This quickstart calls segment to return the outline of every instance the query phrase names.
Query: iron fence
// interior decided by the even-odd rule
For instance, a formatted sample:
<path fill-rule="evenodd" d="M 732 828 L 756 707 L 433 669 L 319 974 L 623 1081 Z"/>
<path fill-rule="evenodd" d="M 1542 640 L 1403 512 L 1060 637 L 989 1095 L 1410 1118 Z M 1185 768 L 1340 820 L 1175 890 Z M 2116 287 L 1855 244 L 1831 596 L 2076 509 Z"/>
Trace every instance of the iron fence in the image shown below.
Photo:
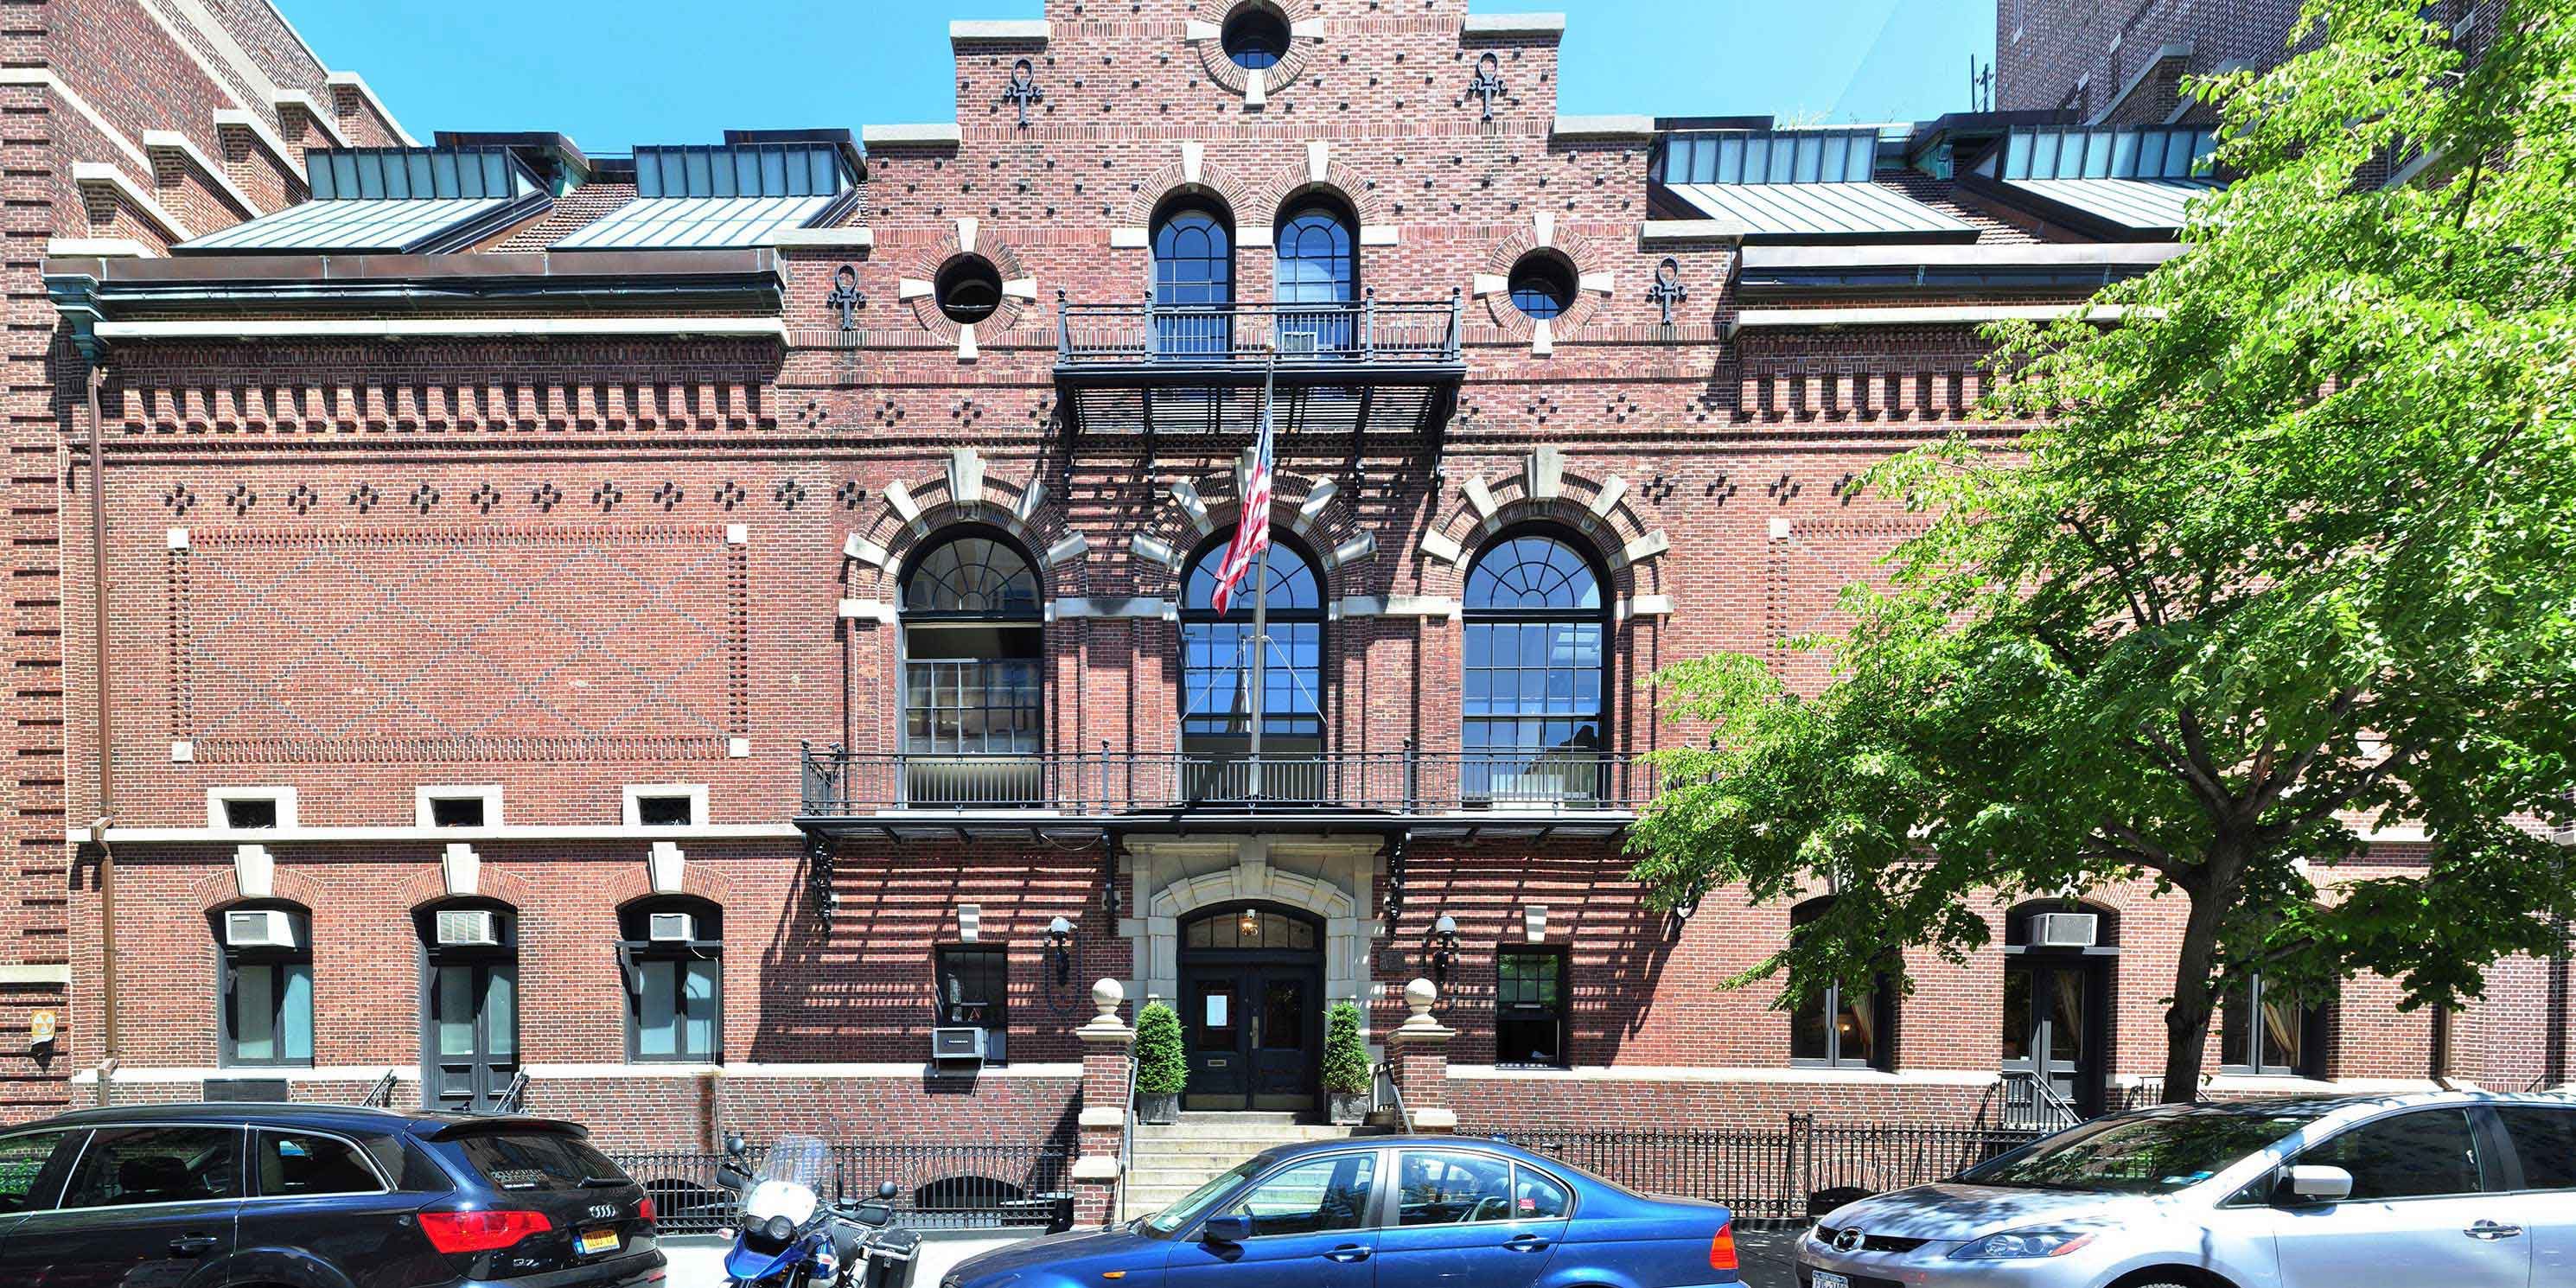
<path fill-rule="evenodd" d="M 1063 1228 L 1071 1222 L 1070 1147 L 1053 1143 L 1007 1145 L 866 1143 L 830 1146 L 831 1178 L 824 1195 L 838 1202 L 871 1198 L 881 1183 L 891 1181 L 899 1188 L 894 1204 L 900 1223 L 916 1229 L 964 1229 L 1024 1226 Z M 714 1183 L 724 1154 L 699 1151 L 610 1152 L 609 1156 L 653 1198 L 661 1230 L 676 1234 L 708 1233 L 732 1224 L 738 1210 L 735 1196 Z M 755 1146 L 743 1166 L 757 1173 L 764 1150 Z"/>
<path fill-rule="evenodd" d="M 1680 1131 L 1588 1131 L 1515 1133 L 1508 1140 L 1641 1191 L 1712 1200 L 1728 1205 L 1739 1224 L 1790 1224 L 1811 1220 L 1838 1205 L 1866 1195 L 1946 1179 L 1969 1167 L 2041 1137 L 2039 1131 L 1989 1126 L 1819 1124 L 1811 1115 L 1791 1114 L 1779 1126 Z"/>
<path fill-rule="evenodd" d="M 1653 769 L 1630 757 L 1573 752 L 1370 752 L 1263 756 L 1257 776 L 1246 756 L 1116 752 L 1050 752 L 1021 754 L 871 753 L 804 747 L 801 807 L 808 817 L 842 817 L 900 810 L 996 811 L 1023 810 L 1089 816 L 1208 808 L 1265 811 L 1330 809 L 1390 813 L 1541 814 L 1634 811 L 1652 797 Z"/>

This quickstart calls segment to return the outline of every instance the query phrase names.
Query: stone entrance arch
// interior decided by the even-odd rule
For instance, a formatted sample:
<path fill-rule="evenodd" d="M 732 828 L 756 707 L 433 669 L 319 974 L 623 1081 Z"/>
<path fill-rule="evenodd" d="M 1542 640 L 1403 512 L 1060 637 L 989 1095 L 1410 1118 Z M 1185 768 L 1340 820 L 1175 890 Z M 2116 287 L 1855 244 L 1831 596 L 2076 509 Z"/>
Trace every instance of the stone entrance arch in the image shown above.
<path fill-rule="evenodd" d="M 1242 837 L 1134 838 L 1127 843 L 1135 906 L 1143 915 L 1130 927 L 1139 997 L 1172 1002 L 1179 992 L 1179 925 L 1193 913 L 1214 907 L 1259 903 L 1284 906 L 1313 915 L 1324 927 L 1325 998 L 1367 1001 L 1369 942 L 1379 928 L 1366 903 L 1377 865 L 1378 842 L 1338 838 L 1250 836 Z"/>

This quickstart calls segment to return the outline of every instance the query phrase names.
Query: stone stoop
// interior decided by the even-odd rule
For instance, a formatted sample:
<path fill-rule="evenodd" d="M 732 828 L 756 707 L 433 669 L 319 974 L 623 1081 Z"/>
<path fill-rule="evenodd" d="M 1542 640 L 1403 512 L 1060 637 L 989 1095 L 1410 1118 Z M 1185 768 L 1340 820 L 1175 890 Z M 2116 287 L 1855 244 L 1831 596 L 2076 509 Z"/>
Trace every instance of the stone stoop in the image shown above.
<path fill-rule="evenodd" d="M 1128 1162 L 1124 1215 L 1130 1218 L 1157 1211 L 1181 1199 L 1210 1178 L 1263 1151 L 1279 1145 L 1340 1138 L 1369 1133 L 1369 1129 L 1307 1124 L 1291 1113 L 1183 1113 L 1176 1124 L 1158 1126 L 1140 1123 L 1135 1127 L 1134 1155 Z"/>

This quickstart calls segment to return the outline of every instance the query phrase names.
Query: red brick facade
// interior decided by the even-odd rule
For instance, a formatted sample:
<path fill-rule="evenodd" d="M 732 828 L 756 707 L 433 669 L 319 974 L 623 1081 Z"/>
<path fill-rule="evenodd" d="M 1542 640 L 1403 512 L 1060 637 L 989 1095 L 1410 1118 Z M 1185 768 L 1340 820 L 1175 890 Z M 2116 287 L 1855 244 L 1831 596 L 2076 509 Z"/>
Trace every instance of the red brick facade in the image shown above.
<path fill-rule="evenodd" d="M 1354 215 L 1360 282 L 1384 302 L 1460 300 L 1464 378 L 1437 434 L 1281 432 L 1277 515 L 1324 569 L 1320 723 L 1335 755 L 1454 757 L 1460 748 L 1465 564 L 1499 531 L 1543 523 L 1607 569 L 1604 749 L 1623 758 L 1704 734 L 1667 720 L 1651 672 L 1719 648 L 1767 653 L 1807 685 L 1821 677 L 1778 641 L 1835 622 L 1834 598 L 1916 523 L 1850 490 L 1855 471 L 1933 435 L 2014 432 L 1967 419 L 1983 382 L 1973 314 L 2034 296 L 1843 292 L 1741 299 L 1741 232 L 1649 212 L 1653 123 L 1556 116 L 1557 31 L 1542 21 L 1471 18 L 1464 2 L 1300 4 L 1292 55 L 1251 88 L 1210 33 L 1229 5 L 1151 0 L 1106 16 L 1051 0 L 1047 22 L 960 30 L 955 130 L 871 129 L 861 208 L 758 256 L 778 301 L 522 303 L 521 316 L 623 315 L 627 330 L 545 333 L 471 299 L 402 316 L 490 326 L 467 337 L 369 332 L 365 309 L 238 303 L 211 334 L 140 305 L 127 332 L 100 336 L 116 955 L 102 957 L 96 685 L 86 374 L 77 321 L 12 339 L 14 765 L 8 960 L 69 973 L 0 990 L 13 1036 L 37 1006 L 64 1010 L 63 1041 L 42 1065 L 3 1041 L 12 1117 L 101 1096 L 103 972 L 118 972 L 117 1098 L 196 1096 L 210 1078 L 287 1076 L 297 1097 L 352 1098 L 388 1068 L 417 1104 L 424 1033 L 420 913 L 458 890 L 441 857 L 460 838 L 477 860 L 471 895 L 517 912 L 518 1044 L 531 1109 L 582 1117 L 615 1145 L 704 1147 L 727 1129 L 1074 1139 L 1092 980 L 1155 993 L 1157 939 L 1201 890 L 1299 905 L 1335 937 L 1330 978 L 1364 994 L 1373 1035 L 1393 1030 L 1439 914 L 1455 917 L 1462 951 L 1444 981 L 1446 1099 L 1462 1129 L 1751 1121 L 1789 1108 L 1954 1119 L 1989 1102 L 2000 1052 L 2002 953 L 1920 967 L 1883 1069 L 1798 1069 L 1764 991 L 1720 988 L 1777 944 L 1790 913 L 1716 891 L 1686 923 L 1646 909 L 1613 839 L 1596 832 L 1416 834 L 1398 855 L 1380 828 L 1168 826 L 1119 846 L 1090 829 L 914 835 L 879 821 L 811 845 L 800 829 L 800 745 L 900 752 L 905 562 L 960 522 L 1004 529 L 1040 567 L 1047 751 L 1156 759 L 1176 752 L 1181 670 L 1172 563 L 1232 525 L 1244 432 L 1069 433 L 1055 302 L 1133 304 L 1151 281 L 1154 212 L 1182 191 L 1223 206 L 1238 230 L 1237 299 L 1274 297 L 1268 230 L 1292 198 L 1327 191 Z M 146 0 L 57 2 L 54 39 L 92 53 L 53 71 L 127 137 L 181 131 L 260 214 L 305 192 L 265 149 L 392 140 L 369 95 L 323 70 L 256 4 L 211 54 L 178 49 Z M 679 890 L 723 909 L 720 1063 L 630 1063 L 618 910 L 649 894 L 656 842 L 685 856 Z M 241 898 L 235 849 L 250 843 L 274 860 L 273 898 L 309 912 L 315 1021 L 311 1069 L 220 1069 L 218 913 Z M 74 165 L 126 158 L 56 87 L 22 81 L 0 91 L 45 130 L 9 149 L 23 200 L 53 204 L 11 262 L 27 309 L 44 238 L 130 238 L 156 258 L 183 238 Z M 2114 1088 L 2156 1071 L 2178 910 L 2137 887 L 2087 896 L 2119 920 L 2103 1071 Z M 962 908 L 1009 958 L 1009 1066 L 958 1079 L 928 1070 L 935 948 L 965 941 Z M 1496 952 L 1532 934 L 1568 955 L 1570 1071 L 1496 1068 Z M 2553 1068 L 2522 1039 L 2567 990 L 2530 963 L 2500 969 L 2490 1004 L 2455 1021 L 2453 1073 L 2519 1085 Z M 2334 1008 L 2322 1075 L 2368 1086 L 2426 1079 L 2429 1023 L 2366 979 Z M 534 252 L 634 196 L 610 177 L 473 253 L 490 273 L 574 274 L 578 256 Z M 1899 169 L 1881 181 L 2011 247 L 2072 238 L 2043 218 Z M 128 178 L 197 236 L 242 216 L 210 176 L 159 163 Z M 965 253 L 989 258 L 1013 290 L 970 337 L 940 312 L 931 282 Z M 1578 298 L 1541 329 L 1500 288 L 1533 251 L 1570 263 Z M 248 837 L 209 824 L 210 789 L 293 787 L 292 826 Z M 498 785 L 499 818 L 449 836 L 415 825 L 419 788 Z M 626 787 L 701 786 L 705 816 L 668 830 L 623 821 Z M 73 243 L 46 264 L 54 283 L 150 281 L 165 269 Z M 1688 292 L 1667 325 L 1648 287 L 1668 255 Z M 1003 92 L 1022 57 L 1043 91 L 1024 127 Z M 845 264 L 864 298 L 843 330 L 829 297 Z M 1503 86 L 1490 105 L 1467 89 L 1487 53 Z M 243 102 L 249 62 L 289 101 Z M 820 852 L 837 908 L 818 917 L 810 884 Z M 650 251 L 603 272 L 663 282 Z M 2006 109 L 2039 76 L 2006 57 Z M 1060 915 L 1074 928 L 1060 972 L 1046 930 Z M 2389 844 L 2356 873 L 2410 863 Z"/>

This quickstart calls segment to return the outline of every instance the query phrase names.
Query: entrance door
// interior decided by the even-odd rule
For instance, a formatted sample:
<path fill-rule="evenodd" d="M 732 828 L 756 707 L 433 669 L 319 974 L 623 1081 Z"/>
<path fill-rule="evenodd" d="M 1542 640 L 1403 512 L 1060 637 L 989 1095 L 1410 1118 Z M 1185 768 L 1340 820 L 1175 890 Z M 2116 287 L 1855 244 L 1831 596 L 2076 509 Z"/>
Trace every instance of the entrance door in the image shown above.
<path fill-rule="evenodd" d="M 1284 910 L 1227 908 L 1214 911 L 1183 924 L 1180 965 L 1189 1076 L 1183 1100 L 1185 1109 L 1307 1112 L 1317 1104 L 1322 1032 L 1323 971 L 1318 927 Z"/>
<path fill-rule="evenodd" d="M 2079 1113 L 2089 1115 L 2100 1112 L 2101 1091 L 2099 1037 L 2106 977 L 2099 965 L 2082 959 L 2058 961 L 2033 954 L 2007 960 L 2004 980 L 2002 1066 L 2005 1072 L 2029 1074 Z"/>
<path fill-rule="evenodd" d="M 496 1108 L 518 1072 L 515 963 L 506 961 L 437 962 L 434 958 L 429 980 L 424 1068 L 428 1072 L 430 1100 L 433 1107 L 463 1112 L 488 1112 Z"/>

